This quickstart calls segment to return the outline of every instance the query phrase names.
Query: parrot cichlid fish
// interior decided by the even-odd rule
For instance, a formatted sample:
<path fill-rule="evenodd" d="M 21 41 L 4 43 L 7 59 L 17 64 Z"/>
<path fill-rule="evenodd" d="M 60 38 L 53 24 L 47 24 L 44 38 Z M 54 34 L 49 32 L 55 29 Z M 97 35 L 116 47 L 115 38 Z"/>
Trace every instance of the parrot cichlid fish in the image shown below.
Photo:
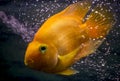
<path fill-rule="evenodd" d="M 113 14 L 110 10 L 109 11 L 107 6 L 103 5 L 102 6 L 99 4 L 96 6 L 94 8 L 90 13 L 88 17 L 87 17 L 85 21 L 82 20 L 84 20 L 86 15 L 90 9 L 92 2 L 91 0 L 84 0 L 70 5 L 65 9 L 49 18 L 48 19 L 40 28 L 35 35 L 34 38 L 29 44 L 27 48 L 24 61 L 26 66 L 36 70 L 41 71 L 48 73 L 58 74 L 65 75 L 71 75 L 75 74 L 79 72 L 72 68 L 70 68 L 74 63 L 82 58 L 87 56 L 95 52 L 95 51 L 101 44 L 104 40 L 106 36 L 115 23 L 115 19 Z"/>

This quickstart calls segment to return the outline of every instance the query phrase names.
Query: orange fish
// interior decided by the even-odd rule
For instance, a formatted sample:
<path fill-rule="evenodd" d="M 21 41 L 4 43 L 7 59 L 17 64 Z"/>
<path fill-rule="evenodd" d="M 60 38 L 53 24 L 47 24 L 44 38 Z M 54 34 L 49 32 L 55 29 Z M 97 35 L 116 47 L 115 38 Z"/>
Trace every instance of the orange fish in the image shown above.
<path fill-rule="evenodd" d="M 115 19 L 112 12 L 104 5 L 101 6 L 100 4 L 94 7 L 94 9 L 90 12 L 89 16 L 85 19 L 86 14 L 88 13 L 92 4 L 92 1 L 90 0 L 85 0 L 72 4 L 62 11 L 54 15 L 47 20 L 40 28 L 35 35 L 33 41 L 29 43 L 25 56 L 25 60 L 24 61 L 26 66 L 27 66 L 33 69 L 45 72 L 50 73 L 65 75 L 70 75 L 78 73 L 79 72 L 72 68 L 69 68 L 77 61 L 84 57 L 88 56 L 88 55 L 93 53 L 100 45 L 103 41 L 105 37 L 114 24 L 115 23 Z M 85 20 L 84 22 L 82 21 Z"/>

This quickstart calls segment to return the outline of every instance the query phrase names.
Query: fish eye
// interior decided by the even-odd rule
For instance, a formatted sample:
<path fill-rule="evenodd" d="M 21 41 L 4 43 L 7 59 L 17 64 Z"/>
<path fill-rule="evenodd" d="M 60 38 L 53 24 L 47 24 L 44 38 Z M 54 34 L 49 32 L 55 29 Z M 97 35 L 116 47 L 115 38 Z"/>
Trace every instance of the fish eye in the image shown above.
<path fill-rule="evenodd" d="M 46 54 L 45 53 L 47 49 L 47 46 L 43 45 L 42 47 L 41 45 L 39 49 L 42 54 Z"/>
<path fill-rule="evenodd" d="M 41 47 L 41 50 L 46 50 L 46 47 Z"/>

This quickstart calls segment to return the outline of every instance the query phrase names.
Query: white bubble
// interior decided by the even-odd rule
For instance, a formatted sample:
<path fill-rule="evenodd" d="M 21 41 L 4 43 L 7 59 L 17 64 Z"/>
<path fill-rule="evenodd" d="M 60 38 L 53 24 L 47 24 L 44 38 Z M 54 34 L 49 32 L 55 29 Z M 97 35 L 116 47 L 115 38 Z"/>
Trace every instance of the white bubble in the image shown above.
<path fill-rule="evenodd" d="M 95 13 L 98 13 L 98 11 L 95 11 Z"/>

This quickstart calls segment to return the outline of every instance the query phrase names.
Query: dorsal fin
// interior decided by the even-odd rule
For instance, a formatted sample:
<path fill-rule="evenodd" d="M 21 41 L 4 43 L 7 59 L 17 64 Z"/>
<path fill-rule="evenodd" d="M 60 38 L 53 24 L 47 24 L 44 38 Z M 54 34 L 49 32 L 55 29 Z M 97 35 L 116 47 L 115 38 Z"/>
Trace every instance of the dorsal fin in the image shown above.
<path fill-rule="evenodd" d="M 80 1 L 76 3 L 72 4 L 65 9 L 60 13 L 63 15 L 73 15 L 76 16 L 74 15 L 79 16 L 80 20 L 84 20 L 83 19 L 89 10 L 92 4 L 92 0 L 82 0 L 84 1 Z"/>

